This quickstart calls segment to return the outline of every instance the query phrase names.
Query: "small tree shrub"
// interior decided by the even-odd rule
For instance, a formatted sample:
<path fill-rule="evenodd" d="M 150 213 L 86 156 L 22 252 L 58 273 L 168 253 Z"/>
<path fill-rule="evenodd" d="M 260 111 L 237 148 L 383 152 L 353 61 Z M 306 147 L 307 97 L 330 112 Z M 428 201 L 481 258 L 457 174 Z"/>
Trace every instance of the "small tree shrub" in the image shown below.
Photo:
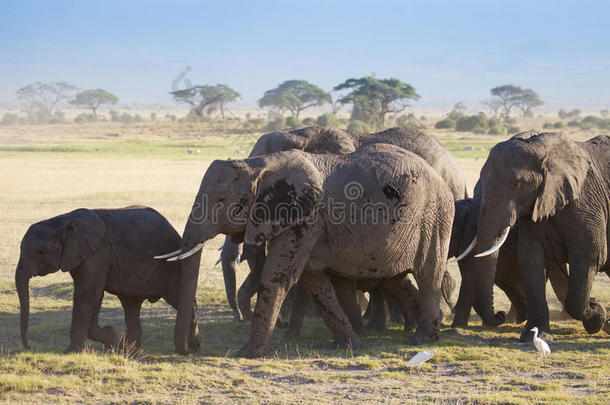
<path fill-rule="evenodd" d="M 560 121 L 553 123 L 553 128 L 556 129 L 561 129 L 566 127 L 566 124 L 564 122 Z"/>
<path fill-rule="evenodd" d="M 285 124 L 285 120 L 280 117 L 278 117 L 268 122 L 264 129 L 267 131 L 280 131 L 284 129 L 286 125 Z"/>
<path fill-rule="evenodd" d="M 371 128 L 365 122 L 358 120 L 352 120 L 349 124 L 348 128 L 347 128 L 349 131 L 367 133 L 367 132 L 371 132 Z"/>
<path fill-rule="evenodd" d="M 322 115 L 317 118 L 316 123 L 318 125 L 324 126 L 337 127 L 340 125 L 338 117 L 334 114 L 331 113 L 327 113 Z"/>
<path fill-rule="evenodd" d="M 308 118 L 303 119 L 303 125 L 310 126 L 317 124 L 315 119 L 311 117 L 306 117 Z"/>
<path fill-rule="evenodd" d="M 485 115 L 481 113 L 482 114 L 460 117 L 456 122 L 455 129 L 459 132 L 470 132 L 475 130 L 473 129 L 485 129 L 487 123 L 487 119 Z"/>
<path fill-rule="evenodd" d="M 454 120 L 447 118 L 436 123 L 435 126 L 436 129 L 454 129 L 456 124 Z"/>
<path fill-rule="evenodd" d="M 521 129 L 517 126 L 510 126 L 507 131 L 509 135 L 513 135 L 521 132 Z"/>
<path fill-rule="evenodd" d="M 292 129 L 295 129 L 303 126 L 302 122 L 295 117 L 294 116 L 290 116 L 286 118 L 286 126 Z"/>
<path fill-rule="evenodd" d="M 74 122 L 77 123 L 84 123 L 95 122 L 96 120 L 95 116 L 91 113 L 82 113 L 78 115 L 74 118 Z"/>

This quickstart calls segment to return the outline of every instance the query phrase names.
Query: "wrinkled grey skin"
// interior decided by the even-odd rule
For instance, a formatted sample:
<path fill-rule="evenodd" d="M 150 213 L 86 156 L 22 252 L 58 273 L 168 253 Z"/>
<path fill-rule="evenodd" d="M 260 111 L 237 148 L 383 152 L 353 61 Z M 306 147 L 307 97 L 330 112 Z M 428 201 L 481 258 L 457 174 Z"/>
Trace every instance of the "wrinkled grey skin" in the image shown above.
<path fill-rule="evenodd" d="M 531 327 L 537 326 L 544 338 L 550 338 L 549 314 L 545 296 L 545 269 L 569 265 L 569 280 L 565 300 L 565 309 L 572 318 L 581 320 L 588 333 L 596 333 L 604 326 L 606 315 L 604 308 L 590 298 L 591 285 L 598 271 L 608 272 L 610 268 L 608 262 L 610 195 L 610 138 L 601 135 L 586 142 L 575 142 L 563 135 L 548 133 L 522 133 L 494 146 L 481 171 L 482 199 L 477 231 L 478 243 L 473 253 L 477 254 L 491 248 L 505 227 L 514 227 L 518 222 L 518 260 L 522 279 L 526 289 L 528 321 L 521 337 L 521 341 L 530 341 L 532 337 Z M 488 286 L 490 293 L 494 278 L 489 275 Z"/>
<path fill-rule="evenodd" d="M 418 130 L 407 128 L 393 128 L 373 134 L 357 133 L 330 127 L 315 126 L 292 131 L 273 132 L 261 136 L 254 146 L 249 156 L 261 156 L 266 154 L 294 149 L 314 153 L 346 154 L 354 151 L 364 145 L 375 143 L 386 143 L 401 147 L 422 157 L 448 184 L 456 200 L 467 197 L 466 187 L 463 174 L 458 164 L 448 151 L 433 138 Z M 227 237 L 221 255 L 221 260 L 227 298 L 230 306 L 234 311 L 236 320 L 249 320 L 251 315 L 250 299 L 257 291 L 259 287 L 260 273 L 264 264 L 264 253 L 259 249 L 245 249 L 240 259 L 249 261 L 250 273 L 238 291 L 236 289 L 235 277 L 238 256 L 240 248 Z M 447 272 L 444 285 L 448 288 L 456 284 Z M 443 291 L 443 297 L 450 297 L 453 291 Z M 453 308 L 453 302 L 446 300 L 448 307 Z"/>
<path fill-rule="evenodd" d="M 105 290 L 118 296 L 124 309 L 126 328 L 126 348 L 139 348 L 141 343 L 140 311 L 142 302 L 147 299 L 152 303 L 163 298 L 176 309 L 179 301 L 180 264 L 154 260 L 153 256 L 161 251 L 175 251 L 180 245 L 180 236 L 163 216 L 151 208 L 134 206 L 121 209 L 107 210 L 80 209 L 39 222 L 30 226 L 21 243 L 21 251 L 15 277 L 21 308 L 21 334 L 24 347 L 29 348 L 27 337 L 29 313 L 29 278 L 36 276 L 43 276 L 60 270 L 69 272 L 74 281 L 73 309 L 70 338 L 71 342 L 66 352 L 83 351 L 87 338 L 102 342 L 107 348 L 116 347 L 119 343 L 118 335 L 111 326 L 99 327 L 98 315 Z M 189 311 L 189 347 L 192 352 L 199 347 L 197 327 L 193 312 Z"/>
<path fill-rule="evenodd" d="M 527 319 L 527 308 L 525 287 L 522 281 L 519 268 L 517 248 L 518 244 L 518 225 L 510 232 L 507 239 L 498 252 L 495 274 L 495 283 L 507 296 L 511 303 L 511 310 L 505 315 L 501 312 L 492 317 L 492 321 L 505 319 L 511 322 L 521 323 Z M 460 286 L 459 297 L 455 307 L 453 327 L 467 327 L 472 306 L 475 305 L 475 309 L 485 323 L 488 316 L 494 313 L 480 301 L 475 301 L 476 293 L 476 279 L 481 274 L 486 274 L 494 269 L 486 269 L 480 264 L 484 263 L 470 255 L 458 262 L 463 281 Z M 479 182 L 475 188 L 475 198 L 455 201 L 455 214 L 452 231 L 449 253 L 450 257 L 459 255 L 465 249 L 476 234 L 477 224 L 481 202 L 479 192 Z M 568 284 L 568 278 L 565 268 L 554 267 L 548 270 L 547 275 L 556 294 L 560 301 L 564 302 Z"/>
<path fill-rule="evenodd" d="M 440 321 L 440 302 L 442 278 L 445 272 L 454 207 L 451 193 L 444 181 L 417 155 L 390 145 L 373 144 L 345 156 L 314 154 L 293 150 L 243 160 L 213 161 L 204 176 L 183 235 L 181 248 L 185 252 L 221 233 L 231 235 L 234 243 L 262 244 L 267 241 L 268 247 L 255 309 L 252 317 L 250 338 L 237 355 L 244 357 L 256 357 L 264 354 L 284 297 L 300 276 L 304 288 L 314 297 L 321 317 L 334 334 L 337 342 L 357 346 L 358 339 L 337 300 L 328 271 L 352 279 L 375 278 L 387 279 L 412 271 L 420 289 L 420 301 L 417 329 L 412 339 L 414 344 L 438 340 Z M 183 292 L 178 313 L 182 310 L 182 301 L 192 304 L 195 294 L 201 252 L 182 261 Z M 370 216 L 381 215 L 379 221 L 338 219 L 328 208 L 343 204 L 358 213 L 368 212 Z M 351 182 L 358 182 L 363 192 L 352 200 L 344 188 Z M 365 204 L 377 204 L 377 211 L 365 211 Z M 294 210 L 277 210 L 286 206 L 299 208 Z"/>

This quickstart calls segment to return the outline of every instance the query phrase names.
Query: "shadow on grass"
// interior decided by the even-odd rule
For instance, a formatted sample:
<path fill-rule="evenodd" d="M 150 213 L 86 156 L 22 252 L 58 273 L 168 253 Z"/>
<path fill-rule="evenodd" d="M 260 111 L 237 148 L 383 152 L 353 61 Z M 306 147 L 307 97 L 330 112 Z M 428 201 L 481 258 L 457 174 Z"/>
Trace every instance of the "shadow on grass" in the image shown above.
<path fill-rule="evenodd" d="M 347 348 L 335 348 L 332 344 L 333 336 L 320 319 L 311 317 L 305 319 L 300 337 L 284 339 L 284 330 L 275 328 L 270 346 L 269 356 L 283 358 L 313 358 L 325 356 L 367 356 L 379 357 L 385 354 L 424 349 L 434 347 L 491 347 L 512 348 L 523 351 L 531 349 L 531 343 L 522 343 L 518 340 L 524 325 L 507 324 L 496 328 L 477 326 L 452 329 L 445 323 L 441 330 L 440 341 L 430 345 L 410 346 L 409 341 L 413 332 L 403 332 L 399 325 L 391 323 L 389 329 L 383 332 L 368 332 L 361 336 L 361 347 L 354 350 Z M 196 354 L 186 357 L 177 356 L 174 349 L 173 338 L 176 311 L 167 304 L 161 301 L 153 304 L 145 302 L 141 312 L 142 331 L 142 350 L 149 359 L 173 357 L 173 361 L 185 361 L 192 357 L 232 357 L 247 340 L 250 332 L 250 323 L 234 322 L 232 312 L 225 303 L 201 305 L 197 311 L 201 348 Z M 60 352 L 68 346 L 72 311 L 72 283 L 56 283 L 42 287 L 32 288 L 32 309 L 30 314 L 29 341 L 34 352 Z M 610 349 L 610 340 L 604 332 L 592 336 L 584 334 L 580 325 L 573 321 L 570 325 L 553 323 L 552 330 L 557 339 L 551 344 L 554 351 L 584 351 L 593 352 Z M 22 350 L 19 327 L 19 314 L 15 312 L 0 312 L 0 348 L 5 351 L 17 352 Z M 107 293 L 100 314 L 100 326 L 112 325 L 120 334 L 124 330 L 123 311 L 117 298 Z M 96 342 L 88 341 L 93 350 L 103 352 L 102 345 Z M 50 299 L 58 309 L 44 309 Z"/>

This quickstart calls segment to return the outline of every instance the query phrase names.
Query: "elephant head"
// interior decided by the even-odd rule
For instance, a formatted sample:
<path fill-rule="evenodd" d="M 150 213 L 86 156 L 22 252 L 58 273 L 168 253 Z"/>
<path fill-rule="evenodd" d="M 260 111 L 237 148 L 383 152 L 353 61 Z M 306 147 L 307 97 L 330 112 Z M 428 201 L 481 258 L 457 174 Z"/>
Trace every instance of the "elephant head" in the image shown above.
<path fill-rule="evenodd" d="M 577 200 L 591 164 L 583 149 L 573 141 L 559 134 L 549 133 L 538 134 L 527 132 L 516 135 L 507 141 L 500 143 L 493 147 L 488 158 L 481 171 L 482 199 L 477 235 L 478 258 L 496 252 L 505 240 L 509 230 L 522 217 L 530 217 L 533 222 L 539 222 L 556 214 L 572 201 Z"/>
<path fill-rule="evenodd" d="M 21 335 L 24 348 L 29 349 L 27 336 L 29 316 L 29 279 L 35 276 L 43 276 L 58 271 L 71 271 L 76 268 L 103 245 L 106 229 L 101 219 L 88 209 L 79 209 L 74 211 L 31 225 L 21 241 L 20 256 L 15 274 L 15 280 L 21 308 Z"/>
<path fill-rule="evenodd" d="M 302 222 L 313 214 L 316 203 L 321 197 L 322 178 L 318 171 L 300 152 L 292 151 L 241 160 L 218 160 L 213 162 L 205 173 L 183 233 L 181 250 L 167 260 L 183 260 L 182 267 L 181 294 L 176 323 L 175 336 L 175 343 L 177 351 L 184 354 L 188 352 L 187 338 L 195 299 L 200 259 L 200 251 L 206 241 L 221 233 L 231 235 L 233 242 L 258 245 L 273 238 L 293 226 Z M 167 258 L 167 254 L 159 257 Z"/>

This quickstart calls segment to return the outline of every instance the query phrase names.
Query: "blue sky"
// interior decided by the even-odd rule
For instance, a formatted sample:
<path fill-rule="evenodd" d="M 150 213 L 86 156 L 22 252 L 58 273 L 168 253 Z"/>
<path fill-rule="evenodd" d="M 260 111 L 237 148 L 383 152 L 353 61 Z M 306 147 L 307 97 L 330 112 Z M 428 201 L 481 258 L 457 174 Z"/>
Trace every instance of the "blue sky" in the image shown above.
<path fill-rule="evenodd" d="M 66 80 L 83 89 L 101 87 L 113 92 L 124 102 L 172 104 L 168 92 L 175 77 L 189 65 L 187 77 L 193 84 L 226 83 L 243 94 L 241 105 L 254 105 L 265 91 L 288 79 L 304 79 L 328 90 L 346 79 L 375 73 L 377 77 L 396 77 L 413 85 L 422 97 L 413 107 L 449 107 L 461 100 L 470 108 L 478 108 L 492 86 L 509 83 L 531 88 L 538 92 L 549 108 L 610 107 L 610 2 L 602 1 L 354 1 L 148 1 L 52 1 L 2 0 L 0 4 L 0 102 L 14 102 L 15 90 L 29 82 Z"/>

